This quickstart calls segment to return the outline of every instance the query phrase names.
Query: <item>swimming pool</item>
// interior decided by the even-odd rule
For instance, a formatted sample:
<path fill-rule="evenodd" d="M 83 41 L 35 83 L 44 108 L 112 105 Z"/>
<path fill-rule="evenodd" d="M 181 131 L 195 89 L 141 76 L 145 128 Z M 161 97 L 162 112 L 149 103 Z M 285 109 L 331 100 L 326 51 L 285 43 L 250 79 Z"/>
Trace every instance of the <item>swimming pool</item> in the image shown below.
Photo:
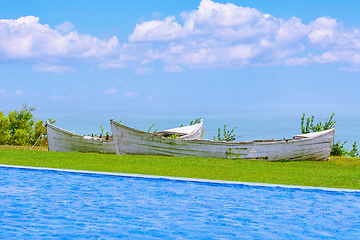
<path fill-rule="evenodd" d="M 261 186 L 236 183 L 225 183 L 130 176 L 110 175 L 47 170 L 13 168 L 1 166 L 0 171 L 0 226 L 1 238 L 82 238 L 113 239 L 117 238 L 148 239 L 166 238 L 175 239 L 223 239 L 246 238 L 269 239 L 289 238 L 314 239 L 360 239 L 360 191 L 349 191 L 273 186 Z"/>

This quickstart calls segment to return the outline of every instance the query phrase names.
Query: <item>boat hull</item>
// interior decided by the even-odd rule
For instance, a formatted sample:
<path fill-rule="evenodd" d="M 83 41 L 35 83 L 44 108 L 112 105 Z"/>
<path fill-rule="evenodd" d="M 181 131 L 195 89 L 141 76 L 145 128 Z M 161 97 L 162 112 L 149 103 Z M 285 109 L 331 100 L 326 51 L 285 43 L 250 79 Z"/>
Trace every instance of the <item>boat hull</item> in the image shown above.
<path fill-rule="evenodd" d="M 240 159 L 277 161 L 282 160 L 325 160 L 329 157 L 334 138 L 335 128 L 320 132 L 293 136 L 293 139 L 258 141 L 227 142 L 198 139 L 190 140 L 172 139 L 164 138 L 151 133 L 148 133 L 131 128 L 111 120 L 111 127 L 114 138 L 116 153 L 121 154 L 152 155 L 179 156 L 196 156 L 208 158 L 217 158 Z"/>
<path fill-rule="evenodd" d="M 114 154 L 116 153 L 115 149 L 115 145 L 114 141 L 107 141 L 103 139 L 98 138 L 94 138 L 88 139 L 83 136 L 79 135 L 73 133 L 60 128 L 48 123 L 47 125 L 48 147 L 49 151 L 68 152 L 72 152 L 74 151 L 87 153 L 89 152 L 109 154 Z"/>

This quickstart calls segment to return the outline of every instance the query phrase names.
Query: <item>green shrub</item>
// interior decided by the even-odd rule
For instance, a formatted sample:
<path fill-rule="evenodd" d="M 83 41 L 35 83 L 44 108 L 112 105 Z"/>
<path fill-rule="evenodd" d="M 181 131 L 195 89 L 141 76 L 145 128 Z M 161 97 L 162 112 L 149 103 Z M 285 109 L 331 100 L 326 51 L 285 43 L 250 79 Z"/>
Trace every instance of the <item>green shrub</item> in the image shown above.
<path fill-rule="evenodd" d="M 342 143 L 341 143 L 339 139 L 335 144 L 335 141 L 332 147 L 330 156 L 331 155 L 334 156 L 339 156 L 356 157 L 360 157 L 360 153 L 358 149 L 357 148 L 357 142 L 355 141 L 352 147 L 352 150 L 349 150 L 344 147 L 344 145 L 348 142 L 346 141 Z"/>
<path fill-rule="evenodd" d="M 194 125 L 198 123 L 200 123 L 201 118 L 197 118 L 199 119 L 195 119 L 194 121 L 191 121 L 189 125 Z"/>
<path fill-rule="evenodd" d="M 36 122 L 35 118 L 32 113 L 36 108 L 35 106 L 31 107 L 25 102 L 21 110 L 17 109 L 9 112 L 7 117 L 1 110 L 0 113 L 0 145 L 19 145 L 28 146 L 32 145 L 39 139 L 39 145 L 47 145 L 46 137 L 47 133 L 45 123 L 41 120 Z M 50 119 L 49 118 L 50 123 L 57 122 Z"/>
<path fill-rule="evenodd" d="M 311 118 L 307 118 L 306 125 L 304 127 L 305 113 L 303 113 L 303 117 L 301 119 L 301 129 L 303 134 L 310 133 L 310 130 L 314 131 L 312 132 L 317 132 L 327 130 L 333 128 L 333 127 L 336 122 L 337 121 L 332 121 L 332 119 L 335 113 L 332 114 L 329 120 L 326 120 L 324 125 L 322 125 L 322 122 L 320 122 L 316 125 L 315 126 L 313 125 L 314 117 L 313 115 Z"/>
<path fill-rule="evenodd" d="M 236 137 L 237 136 L 233 134 L 233 131 L 237 128 L 235 127 L 230 131 L 231 130 L 226 130 L 227 125 L 225 124 L 224 124 L 223 128 L 223 132 L 221 135 L 221 129 L 219 126 L 218 131 L 218 135 L 216 139 L 215 135 L 213 139 L 215 141 L 234 141 Z"/>
<path fill-rule="evenodd" d="M 305 119 L 305 113 L 303 113 L 303 117 L 301 119 L 301 131 L 303 134 L 306 133 L 310 133 L 310 131 L 317 132 L 318 132 L 333 128 L 336 121 L 331 120 L 334 117 L 335 113 L 332 114 L 329 120 L 326 119 L 325 123 L 326 124 L 322 125 L 322 122 L 320 122 L 314 126 L 314 116 L 311 116 L 311 118 L 307 118 L 306 121 L 306 125 L 304 125 Z M 347 142 L 347 141 L 341 143 L 339 139 L 336 143 L 334 139 L 334 142 L 332 146 L 330 155 L 333 156 L 342 156 L 355 157 L 359 157 L 360 155 L 360 154 L 357 148 L 356 142 L 354 142 L 352 151 L 347 150 L 344 146 Z"/>
<path fill-rule="evenodd" d="M 310 133 L 310 131 L 317 132 L 333 128 L 333 127 L 336 122 L 332 120 L 333 117 L 335 113 L 332 114 L 329 120 L 326 120 L 324 125 L 323 126 L 321 121 L 317 125 L 313 126 L 314 116 L 310 117 L 312 118 L 307 118 L 306 123 L 306 125 L 304 125 L 305 117 L 305 113 L 303 113 L 303 117 L 301 119 L 301 129 L 303 134 L 308 133 Z M 350 151 L 343 146 L 348 142 L 346 141 L 342 143 L 339 139 L 338 141 L 333 143 L 330 155 L 335 156 L 360 157 L 360 154 L 357 148 L 357 142 L 355 141 L 353 145 L 353 149 Z"/>
<path fill-rule="evenodd" d="M 348 151 L 347 150 L 344 146 L 347 142 L 346 140 L 344 143 L 339 142 L 341 141 L 339 139 L 336 143 L 334 142 L 331 150 L 331 154 L 329 155 L 336 156 L 342 156 L 346 155 Z"/>
<path fill-rule="evenodd" d="M 34 129 L 35 119 L 32 114 L 32 111 L 36 110 L 35 109 L 35 107 L 29 107 L 28 104 L 24 103 L 23 108 L 20 110 L 17 109 L 13 111 L 9 111 L 8 116 L 10 123 L 10 129 L 9 127 L 11 137 L 9 143 L 11 145 L 30 145 L 34 143 L 33 140 L 35 137 L 35 133 Z"/>
<path fill-rule="evenodd" d="M 45 123 L 41 120 L 39 120 L 35 125 L 35 136 L 34 140 L 36 141 L 38 138 L 39 140 L 37 145 L 43 145 L 43 146 L 47 145 L 47 132 Z M 56 122 L 56 120 L 54 121 L 50 119 L 49 118 L 49 122 L 52 124 Z M 39 138 L 40 136 L 40 140 Z"/>
<path fill-rule="evenodd" d="M 1 111 L 0 112 L 0 144 L 3 145 L 7 144 L 9 141 L 11 137 L 10 132 L 10 122 L 8 117 Z"/>
<path fill-rule="evenodd" d="M 355 141 L 352 147 L 353 147 L 351 151 L 348 152 L 348 156 L 353 157 L 360 157 L 360 153 L 358 149 L 357 148 L 357 142 Z"/>

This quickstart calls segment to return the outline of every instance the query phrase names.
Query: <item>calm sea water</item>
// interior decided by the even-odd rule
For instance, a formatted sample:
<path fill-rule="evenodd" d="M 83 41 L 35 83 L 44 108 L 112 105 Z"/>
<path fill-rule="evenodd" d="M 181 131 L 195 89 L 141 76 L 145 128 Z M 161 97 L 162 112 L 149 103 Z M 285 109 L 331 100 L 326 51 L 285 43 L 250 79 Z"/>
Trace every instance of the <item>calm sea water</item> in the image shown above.
<path fill-rule="evenodd" d="M 67 239 L 80 238 L 109 239 L 125 238 L 136 239 L 240 239 L 282 239 L 286 238 L 307 239 L 360 239 L 360 192 L 333 191 L 314 189 L 254 186 L 242 184 L 227 184 L 159 179 L 62 172 L 50 170 L 35 170 L 0 167 L 0 230 L 2 239 Z"/>
<path fill-rule="evenodd" d="M 234 133 L 239 141 L 263 139 L 273 139 L 292 138 L 292 135 L 301 134 L 300 117 L 286 117 L 280 118 L 274 117 L 254 116 L 250 117 L 240 116 L 236 117 L 232 116 L 203 116 L 205 132 L 203 138 L 210 139 L 217 135 L 217 130 L 220 126 L 222 131 L 224 123 L 229 131 L 235 127 Z M 167 116 L 145 115 L 143 116 L 121 116 L 117 117 L 111 116 L 116 121 L 120 121 L 127 126 L 145 131 L 147 131 L 152 124 L 155 124 L 152 130 L 158 129 L 158 131 L 178 127 L 182 124 L 187 125 L 198 116 Z M 104 128 L 104 132 L 110 132 L 110 118 L 105 115 L 99 114 L 90 116 L 82 115 L 81 117 L 73 115 L 59 118 L 58 122 L 54 124 L 67 130 L 75 132 L 82 135 L 97 134 L 101 134 L 100 125 Z M 336 131 L 335 140 L 348 141 L 345 147 L 351 148 L 353 143 L 357 140 L 359 149 L 360 143 L 360 117 L 335 117 L 336 122 Z M 318 118 L 315 117 L 315 123 L 326 121 L 328 117 Z"/>

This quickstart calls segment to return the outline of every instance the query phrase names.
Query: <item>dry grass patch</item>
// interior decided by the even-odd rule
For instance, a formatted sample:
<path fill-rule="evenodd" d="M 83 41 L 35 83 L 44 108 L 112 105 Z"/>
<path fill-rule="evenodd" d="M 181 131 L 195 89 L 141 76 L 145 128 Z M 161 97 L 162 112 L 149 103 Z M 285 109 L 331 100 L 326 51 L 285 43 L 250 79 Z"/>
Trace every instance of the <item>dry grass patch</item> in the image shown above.
<path fill-rule="evenodd" d="M 32 146 L 21 146 L 5 145 L 0 145 L 0 151 L 1 149 L 18 150 L 29 150 L 32 148 L 32 152 L 33 151 L 48 151 L 48 147 L 38 146 L 33 147 L 33 149 Z"/>

